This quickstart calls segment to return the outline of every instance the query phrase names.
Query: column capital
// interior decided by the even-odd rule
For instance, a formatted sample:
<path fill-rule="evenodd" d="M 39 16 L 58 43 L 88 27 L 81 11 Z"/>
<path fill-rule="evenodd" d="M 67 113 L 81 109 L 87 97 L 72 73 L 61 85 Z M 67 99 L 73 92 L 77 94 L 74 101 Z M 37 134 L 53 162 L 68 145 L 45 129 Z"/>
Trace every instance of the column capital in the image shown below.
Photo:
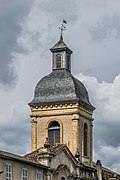
<path fill-rule="evenodd" d="M 72 119 L 73 120 L 79 120 L 80 119 L 80 115 L 78 114 L 73 114 Z"/>
<path fill-rule="evenodd" d="M 37 124 L 36 118 L 32 118 L 31 123 L 33 124 Z"/>

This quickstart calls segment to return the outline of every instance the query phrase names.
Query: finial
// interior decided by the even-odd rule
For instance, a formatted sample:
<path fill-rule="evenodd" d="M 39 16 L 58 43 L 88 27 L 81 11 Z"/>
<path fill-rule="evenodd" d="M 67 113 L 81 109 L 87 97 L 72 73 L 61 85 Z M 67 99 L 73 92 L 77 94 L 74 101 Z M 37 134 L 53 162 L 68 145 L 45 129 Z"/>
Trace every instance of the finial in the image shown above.
<path fill-rule="evenodd" d="M 65 24 L 67 24 L 67 21 L 63 19 L 63 21 L 60 27 L 59 28 L 61 32 L 60 36 L 60 40 L 63 41 L 63 31 L 67 29 L 66 28 Z"/>
<path fill-rule="evenodd" d="M 46 138 L 46 140 L 44 144 L 44 148 L 49 148 L 50 146 L 50 144 L 48 138 Z"/>
<path fill-rule="evenodd" d="M 75 158 L 79 158 L 80 156 L 80 152 L 79 154 L 78 147 L 75 153 Z"/>

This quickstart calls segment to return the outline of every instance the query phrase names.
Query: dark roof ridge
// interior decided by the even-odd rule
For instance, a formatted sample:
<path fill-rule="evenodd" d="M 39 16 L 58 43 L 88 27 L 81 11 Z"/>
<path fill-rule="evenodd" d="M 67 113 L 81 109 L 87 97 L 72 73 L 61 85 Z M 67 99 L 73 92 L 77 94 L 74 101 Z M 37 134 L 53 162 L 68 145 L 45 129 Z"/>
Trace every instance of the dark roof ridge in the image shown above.
<path fill-rule="evenodd" d="M 44 148 L 42 147 L 39 148 L 33 151 L 23 155 L 23 157 L 26 157 L 35 153 L 40 152 L 38 151 Z"/>
<path fill-rule="evenodd" d="M 21 155 L 19 155 L 5 151 L 1 151 L 0 149 L 0 157 L 2 158 L 11 159 L 11 160 L 15 159 L 15 160 L 29 164 L 36 165 L 34 166 L 39 166 L 44 168 L 47 169 L 47 165 L 46 167 L 44 164 L 36 162 L 32 160 L 28 159 L 25 157 Z"/>
<path fill-rule="evenodd" d="M 20 155 L 6 151 L 0 150 L 0 155 L 3 154 L 1 155 L 6 155 L 7 157 L 7 155 L 19 157 L 20 157 L 21 159 L 22 155 Z"/>
<path fill-rule="evenodd" d="M 102 168 L 103 170 L 113 174 L 115 174 L 119 176 L 120 176 L 120 174 L 119 173 L 112 170 L 106 167 L 102 166 Z"/>

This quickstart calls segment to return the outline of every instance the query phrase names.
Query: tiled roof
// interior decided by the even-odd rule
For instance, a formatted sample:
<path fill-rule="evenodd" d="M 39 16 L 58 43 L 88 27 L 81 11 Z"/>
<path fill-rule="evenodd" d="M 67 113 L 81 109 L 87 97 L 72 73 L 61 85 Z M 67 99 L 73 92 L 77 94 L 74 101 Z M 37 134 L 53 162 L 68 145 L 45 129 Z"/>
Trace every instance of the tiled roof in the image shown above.
<path fill-rule="evenodd" d="M 20 162 L 33 165 L 39 167 L 43 167 L 41 168 L 47 169 L 47 167 L 41 163 L 36 162 L 29 159 L 24 156 L 18 155 L 4 151 L 0 151 L 0 158 L 8 159 L 14 161 L 14 160 Z"/>
<path fill-rule="evenodd" d="M 50 149 L 49 147 L 48 153 L 50 153 L 54 156 L 55 156 L 61 152 L 61 151 L 65 151 L 68 155 L 69 153 L 69 157 L 71 157 L 71 158 L 77 166 L 78 162 L 70 151 L 68 147 L 64 144 L 59 144 L 54 146 L 53 145 Z M 28 154 L 24 155 L 25 158 L 32 159 L 35 161 L 37 161 L 39 155 L 45 152 L 43 148 L 40 148 Z"/>
<path fill-rule="evenodd" d="M 80 101 L 85 103 L 91 107 L 92 107 L 91 102 L 90 104 L 88 93 L 85 87 L 82 82 L 81 82 L 77 79 L 68 71 L 64 69 L 60 69 L 62 70 L 56 70 L 54 71 L 50 74 L 42 78 L 38 83 L 35 89 L 34 98 L 29 104 L 31 106 L 38 104 L 39 105 L 57 102 L 61 102 L 74 101 L 76 102 Z"/>
<path fill-rule="evenodd" d="M 65 43 L 62 38 L 50 49 L 52 52 L 62 50 L 67 50 L 72 53 L 72 52 L 69 48 Z"/>

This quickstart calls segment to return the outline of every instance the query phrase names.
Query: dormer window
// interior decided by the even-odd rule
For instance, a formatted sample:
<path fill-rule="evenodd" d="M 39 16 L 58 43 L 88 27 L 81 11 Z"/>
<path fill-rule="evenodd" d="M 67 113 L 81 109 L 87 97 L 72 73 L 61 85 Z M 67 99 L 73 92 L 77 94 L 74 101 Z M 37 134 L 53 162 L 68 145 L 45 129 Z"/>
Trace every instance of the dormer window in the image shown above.
<path fill-rule="evenodd" d="M 60 69 L 61 67 L 61 54 L 57 54 L 56 57 L 56 69 Z"/>

